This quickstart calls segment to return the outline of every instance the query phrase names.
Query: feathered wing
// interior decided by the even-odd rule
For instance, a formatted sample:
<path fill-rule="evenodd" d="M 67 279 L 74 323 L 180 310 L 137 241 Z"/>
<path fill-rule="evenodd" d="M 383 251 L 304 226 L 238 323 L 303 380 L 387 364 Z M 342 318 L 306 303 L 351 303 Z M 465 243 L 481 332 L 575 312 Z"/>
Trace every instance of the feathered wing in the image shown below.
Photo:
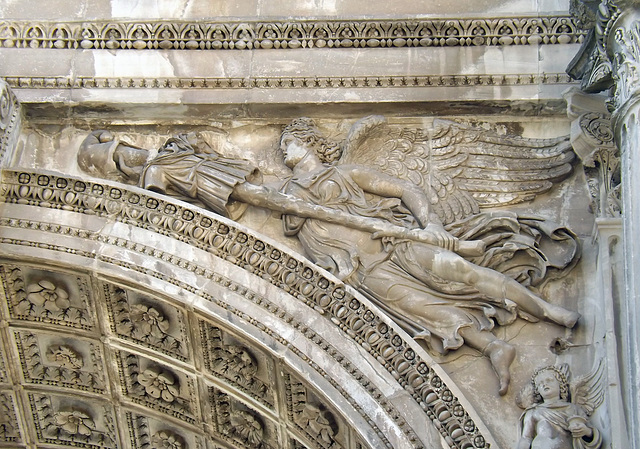
<path fill-rule="evenodd" d="M 451 146 L 455 147 L 456 151 L 466 156 L 453 175 L 459 188 L 470 193 L 481 207 L 503 206 L 531 200 L 536 196 L 547 191 L 557 182 L 567 177 L 572 172 L 572 162 L 575 157 L 568 137 L 549 139 L 538 139 L 496 134 L 477 129 L 464 127 L 453 122 L 437 121 L 435 124 L 432 143 L 432 155 L 439 170 L 450 172 L 451 158 Z"/>
<path fill-rule="evenodd" d="M 605 388 L 606 380 L 604 363 L 602 358 L 592 372 L 585 376 L 577 379 L 571 384 L 571 398 L 573 403 L 582 407 L 589 417 L 603 402 L 605 394 Z"/>
<path fill-rule="evenodd" d="M 434 209 L 444 224 L 463 219 L 479 212 L 480 208 L 508 205 L 530 200 L 551 188 L 553 184 L 567 177 L 571 172 L 574 155 L 568 138 L 546 139 L 533 139 L 493 134 L 483 130 L 470 128 L 448 121 L 436 121 L 432 130 L 428 132 L 420 129 L 398 129 L 385 125 L 383 117 L 371 116 L 355 123 L 343 144 L 344 153 L 341 162 L 369 165 L 394 176 L 406 179 L 422 187 L 429 197 Z"/>

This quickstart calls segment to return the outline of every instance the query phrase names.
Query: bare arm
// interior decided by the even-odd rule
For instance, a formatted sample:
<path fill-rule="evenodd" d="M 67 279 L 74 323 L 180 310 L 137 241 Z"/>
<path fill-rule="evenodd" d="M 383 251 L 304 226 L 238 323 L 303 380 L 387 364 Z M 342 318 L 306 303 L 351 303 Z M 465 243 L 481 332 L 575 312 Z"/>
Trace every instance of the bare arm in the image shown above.
<path fill-rule="evenodd" d="M 533 416 L 531 416 L 531 409 L 525 413 L 523 420 L 523 425 L 521 438 L 518 442 L 516 449 L 530 449 L 532 442 L 535 437 L 535 430 L 536 424 Z"/>
<path fill-rule="evenodd" d="M 423 228 L 434 236 L 437 245 L 450 250 L 456 251 L 458 247 L 458 240 L 444 229 L 437 214 L 431 212 L 429 199 L 419 187 L 410 182 L 392 177 L 376 170 L 356 165 L 344 167 L 350 170 L 351 177 L 364 191 L 385 197 L 395 197 L 401 199 L 405 205 Z"/>
<path fill-rule="evenodd" d="M 410 182 L 392 177 L 379 171 L 360 166 L 343 166 L 348 169 L 353 180 L 365 191 L 374 194 L 385 197 L 393 197 L 401 199 L 402 201 L 422 227 L 426 227 L 435 218 L 430 215 L 430 204 L 428 199 L 424 192 L 417 186 Z M 436 215 L 436 219 L 439 224 L 439 220 Z"/>
<path fill-rule="evenodd" d="M 260 186 L 246 182 L 235 186 L 231 198 L 256 206 L 287 214 L 291 214 L 299 217 L 312 218 L 374 233 L 378 233 L 389 236 L 409 239 L 442 246 L 437 236 L 428 230 L 416 229 L 412 230 L 394 225 L 384 220 L 350 214 L 346 212 L 317 205 L 280 192 L 272 188 Z M 456 251 L 463 255 L 475 256 L 484 253 L 484 246 L 482 241 L 465 241 L 458 244 Z"/>

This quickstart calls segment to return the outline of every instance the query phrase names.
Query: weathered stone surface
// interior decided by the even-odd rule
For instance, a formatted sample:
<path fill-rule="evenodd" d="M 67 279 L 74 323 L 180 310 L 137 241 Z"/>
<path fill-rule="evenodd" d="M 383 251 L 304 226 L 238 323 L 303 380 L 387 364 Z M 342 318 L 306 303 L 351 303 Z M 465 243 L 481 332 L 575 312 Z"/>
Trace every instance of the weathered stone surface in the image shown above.
<path fill-rule="evenodd" d="M 50 2 L 40 5 L 0 0 L 0 75 L 12 90 L 1 87 L 0 144 L 3 160 L 0 250 L 4 299 L 0 306 L 0 442 L 11 449 L 47 445 L 102 447 L 246 447 L 283 448 L 446 447 L 459 448 L 514 447 L 520 438 L 517 395 L 537 368 L 568 363 L 576 374 L 588 373 L 598 359 L 606 360 L 606 401 L 594 411 L 589 425 L 602 433 L 604 447 L 625 448 L 625 410 L 633 410 L 634 399 L 622 397 L 620 385 L 634 385 L 634 331 L 634 301 L 625 300 L 623 221 L 628 237 L 632 224 L 630 196 L 620 195 L 621 185 L 633 178 L 633 151 L 616 152 L 611 135 L 632 148 L 634 107 L 626 102 L 633 94 L 634 21 L 619 20 L 620 40 L 610 46 L 619 57 L 614 64 L 602 52 L 575 63 L 598 62 L 583 87 L 619 83 L 612 129 L 605 108 L 587 100 L 570 103 L 567 119 L 562 91 L 577 84 L 563 71 L 585 37 L 585 17 L 569 18 L 570 1 L 398 2 L 391 4 L 351 1 L 278 2 L 256 1 L 219 5 L 193 0 L 170 5 L 165 2 Z M 373 113 L 387 116 L 389 133 L 378 165 L 373 158 L 355 163 L 395 167 L 394 177 L 404 178 L 407 154 L 393 147 L 395 133 L 437 129 L 436 117 L 484 130 L 481 134 L 551 140 L 570 133 L 578 158 L 553 188 L 514 193 L 481 176 L 485 188 L 497 189 L 481 202 L 494 214 L 541 215 L 571 229 L 582 242 L 582 258 L 569 274 L 528 290 L 548 302 L 582 314 L 575 329 L 520 318 L 491 332 L 495 339 L 517 348 L 507 394 L 498 396 L 499 382 L 488 358 L 466 345 L 445 356 L 428 351 L 396 324 L 398 319 L 307 259 L 305 244 L 283 234 L 281 216 L 256 205 L 232 211 L 233 222 L 190 204 L 135 187 L 124 175 L 110 182 L 89 177 L 76 162 L 77 150 L 90 132 L 107 128 L 120 141 L 156 152 L 169 137 L 194 131 L 227 159 L 247 159 L 261 170 L 264 183 L 278 186 L 291 176 L 278 151 L 282 130 L 293 118 L 310 115 L 328 140 L 344 141 L 356 120 Z M 408 161 L 426 164 L 426 178 L 443 174 L 432 153 L 444 149 L 433 139 L 423 141 L 430 156 Z M 457 188 L 469 177 L 466 166 L 451 162 L 449 169 Z M 466 148 L 483 148 L 486 142 L 465 136 L 456 157 L 469 157 Z M 490 157 L 490 164 L 515 176 L 513 161 Z M 527 200 L 507 206 L 495 199 L 511 195 Z M 618 18 L 618 11 L 604 6 L 600 19 Z"/>

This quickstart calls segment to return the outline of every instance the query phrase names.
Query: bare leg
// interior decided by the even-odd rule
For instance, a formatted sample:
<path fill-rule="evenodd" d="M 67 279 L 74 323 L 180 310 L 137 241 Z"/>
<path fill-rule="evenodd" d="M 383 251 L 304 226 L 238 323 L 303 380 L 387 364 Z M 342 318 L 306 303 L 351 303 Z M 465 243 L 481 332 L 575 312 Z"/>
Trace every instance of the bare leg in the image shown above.
<path fill-rule="evenodd" d="M 499 395 L 505 395 L 508 389 L 510 382 L 510 373 L 509 369 L 515 357 L 515 349 L 508 343 L 495 337 L 493 334 L 487 331 L 479 331 L 471 327 L 460 329 L 460 334 L 464 339 L 466 344 L 471 347 L 480 351 L 488 357 L 499 381 Z"/>
<path fill-rule="evenodd" d="M 508 299 L 517 304 L 520 309 L 540 319 L 546 319 L 569 328 L 574 327 L 581 314 L 571 311 L 562 307 L 548 303 L 514 280 L 497 271 L 476 265 L 451 252 L 423 245 L 413 245 L 413 255 L 422 268 L 429 270 L 441 278 L 452 281 L 461 282 L 474 287 L 480 292 L 496 300 L 503 300 Z M 411 273 L 417 276 L 420 277 L 418 273 Z"/>

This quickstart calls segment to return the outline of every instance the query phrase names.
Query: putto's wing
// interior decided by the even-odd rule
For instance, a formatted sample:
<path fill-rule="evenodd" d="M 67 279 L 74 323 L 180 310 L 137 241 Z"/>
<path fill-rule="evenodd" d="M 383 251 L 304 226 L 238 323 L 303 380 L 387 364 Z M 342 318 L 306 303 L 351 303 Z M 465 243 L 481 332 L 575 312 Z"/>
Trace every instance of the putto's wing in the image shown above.
<path fill-rule="evenodd" d="M 534 394 L 534 390 L 533 386 L 531 382 L 527 382 L 520 391 L 516 394 L 516 403 L 522 410 L 529 408 L 535 404 Z"/>
<path fill-rule="evenodd" d="M 400 129 L 386 126 L 382 116 L 369 116 L 354 124 L 343 144 L 343 154 L 340 163 L 369 165 L 392 176 L 407 180 L 421 187 L 428 196 L 434 210 L 439 216 L 444 225 L 479 212 L 478 204 L 470 194 L 458 188 L 453 178 L 456 174 L 455 170 L 447 171 L 435 169 L 431 158 L 431 137 L 421 129 Z M 452 146 L 448 154 L 440 154 L 437 162 L 445 169 L 449 168 L 454 169 L 464 161 L 466 156 Z"/>
<path fill-rule="evenodd" d="M 546 192 L 557 182 L 565 178 L 571 173 L 574 154 L 568 137 L 549 139 L 536 139 L 501 135 L 481 129 L 468 128 L 456 123 L 438 120 L 434 124 L 431 153 L 435 172 L 445 173 L 454 179 L 458 188 L 470 194 L 481 207 L 503 206 L 532 200 L 536 195 Z"/>
<path fill-rule="evenodd" d="M 605 373 L 604 364 L 602 358 L 593 371 L 589 374 L 576 380 L 571 386 L 571 397 L 573 403 L 582 407 L 587 415 L 589 416 L 593 413 L 595 409 L 601 405 L 604 399 L 605 391 Z"/>

